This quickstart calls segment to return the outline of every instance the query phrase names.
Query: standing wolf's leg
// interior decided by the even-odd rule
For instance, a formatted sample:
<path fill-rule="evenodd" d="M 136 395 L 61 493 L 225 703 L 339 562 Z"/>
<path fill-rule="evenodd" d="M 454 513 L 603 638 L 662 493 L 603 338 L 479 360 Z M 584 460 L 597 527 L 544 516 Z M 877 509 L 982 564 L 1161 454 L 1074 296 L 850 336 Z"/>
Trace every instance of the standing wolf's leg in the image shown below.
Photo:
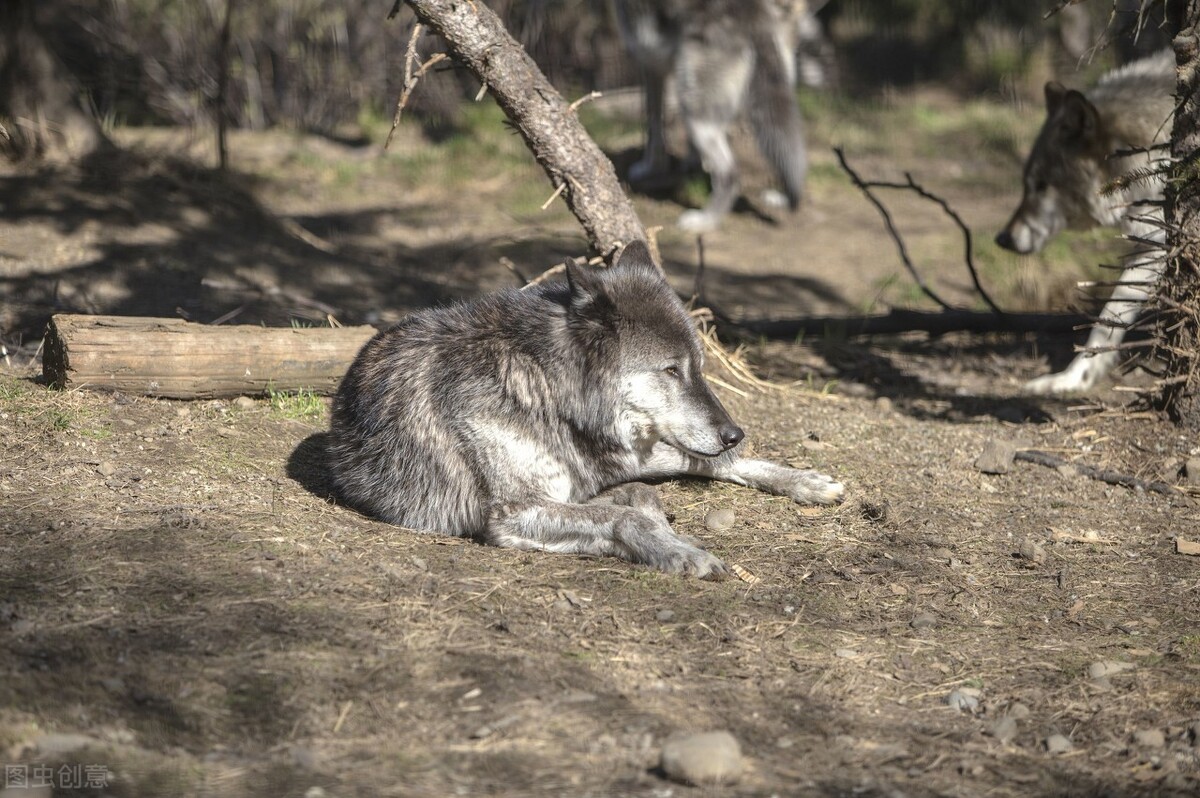
<path fill-rule="evenodd" d="M 616 556 L 629 561 L 648 565 L 662 571 L 688 574 L 703 578 L 722 578 L 728 575 L 728 569 L 718 558 L 679 538 L 666 522 L 636 508 L 613 505 L 584 505 L 561 503 L 510 503 L 493 505 L 490 512 L 485 537 L 487 543 L 501 547 L 569 553 Z"/>
<path fill-rule="evenodd" d="M 1112 349 L 1123 340 L 1127 328 L 1138 316 L 1162 274 L 1162 264 L 1145 260 L 1146 256 L 1130 256 L 1131 263 L 1124 271 L 1089 335 L 1085 351 L 1079 353 L 1063 371 L 1033 379 L 1025 384 L 1025 392 L 1037 394 L 1061 393 L 1088 389 L 1116 365 L 1120 357 L 1119 352 Z"/>
<path fill-rule="evenodd" d="M 664 104 L 666 73 L 656 62 L 643 66 L 645 92 L 646 144 L 641 158 L 630 167 L 627 178 L 633 183 L 664 175 L 669 171 L 669 161 L 666 148 L 665 133 L 665 117 Z"/>
<path fill-rule="evenodd" d="M 715 229 L 722 219 L 733 207 L 738 197 L 740 186 L 736 162 L 728 137 L 728 126 L 721 121 L 702 119 L 687 119 L 689 138 L 700 155 L 702 167 L 711 177 L 712 191 L 707 205 L 702 210 L 690 210 L 682 213 L 678 221 L 678 226 L 685 230 L 700 232 Z"/>
<path fill-rule="evenodd" d="M 802 503 L 829 504 L 840 502 L 844 495 L 844 486 L 829 476 L 810 470 L 792 468 L 761 460 L 742 458 L 731 452 L 715 459 L 701 459 L 689 456 L 665 444 L 659 443 L 653 449 L 650 457 L 643 465 L 641 477 L 663 477 L 683 475 L 701 476 L 754 488 L 766 492 L 787 497 Z"/>

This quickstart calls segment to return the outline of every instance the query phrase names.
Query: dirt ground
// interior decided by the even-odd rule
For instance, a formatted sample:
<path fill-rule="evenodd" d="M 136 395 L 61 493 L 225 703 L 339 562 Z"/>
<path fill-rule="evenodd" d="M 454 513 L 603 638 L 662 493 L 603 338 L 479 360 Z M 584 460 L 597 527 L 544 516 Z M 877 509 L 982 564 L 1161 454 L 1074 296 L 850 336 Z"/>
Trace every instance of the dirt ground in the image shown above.
<path fill-rule="evenodd" d="M 0 177 L 0 334 L 9 357 L 0 370 L 0 750 L 6 766 L 4 795 L 223 796 L 682 795 L 1046 796 L 1195 795 L 1200 788 L 1200 558 L 1176 554 L 1176 538 L 1200 540 L 1200 512 L 1180 470 L 1198 447 L 1154 415 L 1127 408 L 1137 371 L 1068 400 L 1020 397 L 1019 382 L 1070 358 L 1070 339 L 993 335 L 747 342 L 743 358 L 784 389 L 759 390 L 718 371 L 735 389 L 717 388 L 759 455 L 836 474 L 850 489 L 843 506 L 813 509 L 737 487 L 681 480 L 659 486 L 680 531 L 700 537 L 747 578 L 713 584 L 659 574 L 620 562 L 505 551 L 397 530 L 329 502 L 320 460 L 328 407 L 305 396 L 190 402 L 49 390 L 36 382 L 39 331 L 53 311 L 149 314 L 248 323 L 392 322 L 409 310 L 515 282 L 502 258 L 529 276 L 583 248 L 576 226 L 560 205 L 538 209 L 551 192 L 512 136 L 453 142 L 426 159 L 414 133 L 385 159 L 372 147 L 284 133 L 234 135 L 231 176 L 205 168 L 207 142 L 175 131 L 118 131 L 131 153 L 82 168 L 7 168 Z M 875 213 L 837 170 L 828 146 L 839 142 L 866 176 L 894 179 L 906 169 L 951 200 L 985 243 L 1015 202 L 1020 147 L 1037 122 L 1030 110 L 989 149 L 955 125 L 928 125 L 926 142 L 886 109 L 814 119 L 811 201 L 798 218 L 777 222 L 743 211 L 705 241 L 705 295 L 738 317 L 797 317 L 925 305 L 902 272 Z M 985 276 L 1009 308 L 1061 307 L 1068 287 L 1108 250 L 1104 237 L 1074 237 L 1051 261 L 1005 259 L 985 249 Z M 727 728 L 741 743 L 746 768 L 737 784 L 702 789 L 669 782 L 656 768 L 663 741 L 678 732 Z M 947 299 L 975 308 L 956 233 L 911 195 L 888 196 L 920 264 Z M 1055 469 L 1018 460 L 1006 475 L 981 474 L 973 465 L 991 438 L 1051 453 L 1072 465 Z M 666 227 L 659 235 L 672 281 L 689 292 L 695 275 L 696 242 Z M 1082 465 L 1177 485 L 1171 494 L 1115 486 L 1081 475 Z M 668 225 L 681 207 L 674 195 L 636 198 L 646 223 Z M 638 135 L 617 125 L 605 143 L 626 163 Z M 713 533 L 704 520 L 712 509 L 734 509 L 734 528 Z M 749 155 L 748 193 L 766 183 Z M 15 791 L 19 775 L 55 789 Z"/>

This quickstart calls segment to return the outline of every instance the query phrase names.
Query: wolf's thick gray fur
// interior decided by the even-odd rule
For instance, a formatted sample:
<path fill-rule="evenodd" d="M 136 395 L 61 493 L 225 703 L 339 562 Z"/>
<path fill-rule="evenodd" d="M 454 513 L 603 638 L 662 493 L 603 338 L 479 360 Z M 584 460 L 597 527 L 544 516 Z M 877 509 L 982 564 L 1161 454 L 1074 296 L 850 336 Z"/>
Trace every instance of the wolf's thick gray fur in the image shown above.
<path fill-rule="evenodd" d="M 497 293 L 472 302 L 415 313 L 367 343 L 345 377 L 334 401 L 329 455 L 331 472 L 338 497 L 365 513 L 404 527 L 475 537 L 497 546 L 615 556 L 668 571 L 715 578 L 726 574 L 725 565 L 695 542 L 674 534 L 651 489 L 635 481 L 692 474 L 743 484 L 804 502 L 829 503 L 840 500 L 844 488 L 827 476 L 738 456 L 742 435 L 702 376 L 703 350 L 693 323 L 640 242 L 634 242 L 609 269 L 568 266 L 568 281 Z"/>
<path fill-rule="evenodd" d="M 712 193 L 705 209 L 687 211 L 679 218 L 680 227 L 696 231 L 714 229 L 732 208 L 739 194 L 738 172 L 728 134 L 742 110 L 746 110 L 760 149 L 780 180 L 788 206 L 796 210 L 801 200 L 807 165 L 803 128 L 794 93 L 798 36 L 820 29 L 812 22 L 805 0 L 613 0 L 621 33 L 627 48 L 642 67 L 646 94 L 647 142 L 643 158 L 630 169 L 630 180 L 639 181 L 664 172 L 668 165 L 664 133 L 664 103 L 667 78 L 674 77 L 680 112 L 690 141 L 712 182 Z"/>
<path fill-rule="evenodd" d="M 1149 171 L 1167 155 L 1146 150 L 1169 139 L 1175 81 L 1174 53 L 1166 50 L 1109 73 L 1085 94 L 1051 82 L 1045 88 L 1047 117 L 1024 168 L 1024 193 L 1019 207 L 996 239 L 1000 246 L 1022 254 L 1040 251 L 1051 238 L 1064 229 L 1085 229 L 1096 226 L 1114 226 L 1134 240 L 1163 242 L 1162 205 L 1164 182 L 1158 175 L 1130 181 L 1124 189 L 1108 191 L 1109 184 L 1135 170 Z M 1118 362 L 1117 346 L 1161 275 L 1161 265 L 1153 249 L 1140 244 L 1125 258 L 1123 271 L 1083 350 L 1064 371 L 1034 379 L 1024 386 L 1030 393 L 1057 393 L 1088 389 Z"/>

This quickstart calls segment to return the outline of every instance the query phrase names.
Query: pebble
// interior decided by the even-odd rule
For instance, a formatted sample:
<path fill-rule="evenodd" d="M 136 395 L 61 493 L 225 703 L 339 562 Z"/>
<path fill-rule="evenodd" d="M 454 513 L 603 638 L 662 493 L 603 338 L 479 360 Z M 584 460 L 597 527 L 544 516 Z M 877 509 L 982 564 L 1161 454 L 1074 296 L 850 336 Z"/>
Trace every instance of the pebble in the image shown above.
<path fill-rule="evenodd" d="M 1130 663 L 1108 660 L 1094 662 L 1088 666 L 1088 674 L 1091 679 L 1098 680 L 1136 668 L 1134 664 Z"/>
<path fill-rule="evenodd" d="M 856 650 L 848 648 L 839 648 L 834 651 L 834 656 L 840 658 L 852 659 L 858 656 L 858 652 Z"/>
<path fill-rule="evenodd" d="M 96 470 L 101 476 L 110 477 L 114 475 L 118 470 L 116 465 L 110 461 L 103 461 L 97 466 Z"/>
<path fill-rule="evenodd" d="M 675 619 L 676 615 L 674 611 L 667 609 L 659 610 L 656 616 L 657 620 L 661 623 L 667 623 L 671 622 Z"/>
<path fill-rule="evenodd" d="M 255 401 L 251 398 L 247 396 L 237 396 L 232 402 L 233 406 L 241 410 L 248 410 L 253 409 L 256 405 Z"/>
<path fill-rule="evenodd" d="M 1136 745 L 1145 748 L 1162 748 L 1166 743 L 1165 733 L 1158 729 L 1137 730 L 1133 735 L 1133 740 Z"/>
<path fill-rule="evenodd" d="M 1018 448 L 1012 442 L 993 439 L 989 439 L 985 444 L 983 450 L 977 458 L 974 465 L 977 470 L 988 474 L 1004 474 L 1009 471 Z"/>
<path fill-rule="evenodd" d="M 1047 737 L 1044 741 L 1044 745 L 1047 752 L 1051 754 L 1060 754 L 1068 752 L 1073 749 L 1073 745 L 1067 737 L 1061 734 L 1054 734 Z"/>
<path fill-rule="evenodd" d="M 1007 743 L 1016 735 L 1017 729 L 1017 721 L 1008 714 L 995 720 L 988 726 L 987 731 L 990 735 L 1002 743 Z"/>
<path fill-rule="evenodd" d="M 661 755 L 661 768 L 668 777 L 681 783 L 699 785 L 726 784 L 734 781 L 740 776 L 742 768 L 741 750 L 737 740 L 726 730 L 672 737 L 664 744 Z"/>
<path fill-rule="evenodd" d="M 712 510 L 707 513 L 704 521 L 705 525 L 710 531 L 719 532 L 728 530 L 732 528 L 736 519 L 735 513 L 732 509 L 726 508 Z"/>
<path fill-rule="evenodd" d="M 980 708 L 980 702 L 978 697 L 960 689 L 956 689 L 949 694 L 946 699 L 946 703 L 952 708 L 961 711 L 974 713 Z"/>
<path fill-rule="evenodd" d="M 920 613 L 913 617 L 909 624 L 911 628 L 918 630 L 925 629 L 930 629 L 936 627 L 938 623 L 937 617 L 929 613 Z"/>
<path fill-rule="evenodd" d="M 1028 706 L 1020 702 L 1013 702 L 1007 707 L 1006 715 L 1018 721 L 1026 720 L 1030 715 L 1031 711 Z"/>
<path fill-rule="evenodd" d="M 1187 484 L 1194 485 L 1200 485 L 1200 457 L 1194 457 L 1187 460 L 1184 469 L 1184 473 L 1186 478 Z"/>
<path fill-rule="evenodd" d="M 84 749 L 98 747 L 102 743 L 97 739 L 86 735 L 66 733 L 50 733 L 37 738 L 34 742 L 39 754 L 47 758 L 63 757 Z"/>
<path fill-rule="evenodd" d="M 1026 538 L 1021 541 L 1018 552 L 1021 557 L 1037 564 L 1045 563 L 1047 556 L 1045 548 L 1031 538 Z"/>

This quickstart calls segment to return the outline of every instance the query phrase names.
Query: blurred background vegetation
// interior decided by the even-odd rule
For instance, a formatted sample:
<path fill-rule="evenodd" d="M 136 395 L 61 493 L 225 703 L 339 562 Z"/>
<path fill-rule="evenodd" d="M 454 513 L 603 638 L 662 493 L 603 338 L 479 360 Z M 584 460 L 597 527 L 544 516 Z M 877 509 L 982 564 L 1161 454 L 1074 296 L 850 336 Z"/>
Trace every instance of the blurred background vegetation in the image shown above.
<path fill-rule="evenodd" d="M 215 119 L 223 19 L 231 12 L 231 34 L 226 53 L 230 78 L 222 102 L 230 125 L 253 130 L 279 126 L 328 134 L 364 133 L 371 120 L 388 119 L 400 88 L 411 14 L 387 21 L 389 0 L 43 0 L 31 4 L 35 24 L 77 81 L 89 105 L 107 125 L 208 125 Z M 1012 99 L 1040 101 L 1040 87 L 1047 78 L 1082 64 L 1091 73 L 1165 44 L 1152 22 L 1137 41 L 1116 34 L 1129 26 L 1138 2 L 1084 2 L 1046 20 L 1055 0 L 831 0 L 816 12 L 829 43 L 820 53 L 828 84 L 849 95 L 876 94 L 911 84 L 934 83 L 965 95 L 993 94 Z M 497 0 L 491 4 L 555 84 L 574 93 L 635 83 L 636 73 L 621 48 L 607 3 L 602 0 Z M 412 98 L 410 109 L 431 136 L 440 137 L 463 123 L 462 100 L 475 94 L 479 86 L 448 62 Z M 435 52 L 441 44 L 428 36 L 423 52 Z"/>

